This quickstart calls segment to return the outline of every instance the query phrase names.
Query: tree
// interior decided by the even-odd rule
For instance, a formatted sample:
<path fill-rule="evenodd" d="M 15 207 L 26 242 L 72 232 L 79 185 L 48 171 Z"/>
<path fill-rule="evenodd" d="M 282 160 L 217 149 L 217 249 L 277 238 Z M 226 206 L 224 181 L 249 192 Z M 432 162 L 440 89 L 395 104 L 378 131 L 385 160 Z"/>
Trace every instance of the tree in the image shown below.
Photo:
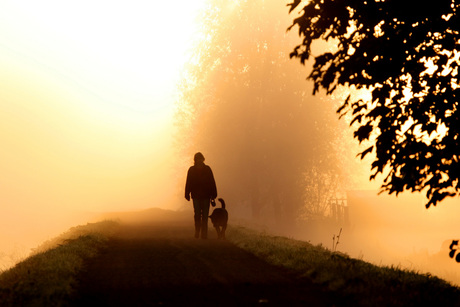
<path fill-rule="evenodd" d="M 330 116 L 331 108 L 321 103 L 320 99 L 306 93 L 303 74 L 289 58 L 288 39 L 284 30 L 289 23 L 288 17 L 283 24 L 281 5 L 273 1 L 233 1 L 213 1 L 213 6 L 208 9 L 204 18 L 203 40 L 195 51 L 197 60 L 191 63 L 185 76 L 178 110 L 181 115 L 179 119 L 188 142 L 213 157 L 213 168 L 216 175 L 223 174 L 221 178 L 217 178 L 219 193 L 225 193 L 234 205 L 240 200 L 248 200 L 253 218 L 263 218 L 269 215 L 274 216 L 279 223 L 292 225 L 300 211 L 319 212 L 312 209 L 325 199 L 310 197 L 314 185 L 324 198 L 337 189 L 340 176 L 334 141 L 338 139 L 342 129 L 337 128 L 338 122 L 334 115 Z"/>
<path fill-rule="evenodd" d="M 458 195 L 460 188 L 459 178 L 460 174 L 459 105 L 460 89 L 458 81 L 460 34 L 459 3 L 454 0 L 439 0 L 429 6 L 415 0 L 311 0 L 301 5 L 301 0 L 295 0 L 290 6 L 289 12 L 299 12 L 299 17 L 294 19 L 290 28 L 297 26 L 302 42 L 296 46 L 291 54 L 303 64 L 312 56 L 313 43 L 320 41 L 332 41 L 335 47 L 332 51 L 324 50 L 314 58 L 313 68 L 308 78 L 314 82 L 314 94 L 323 88 L 329 95 L 340 88 L 363 89 L 370 93 L 369 98 L 349 95 L 337 112 L 342 115 L 352 113 L 351 125 L 355 125 L 354 137 L 359 141 L 372 140 L 372 145 L 359 154 L 361 158 L 371 153 L 375 154 L 370 179 L 374 179 L 379 173 L 384 175 L 381 192 L 399 193 L 405 190 L 420 192 L 426 190 L 427 208 L 438 203 L 448 196 Z"/>

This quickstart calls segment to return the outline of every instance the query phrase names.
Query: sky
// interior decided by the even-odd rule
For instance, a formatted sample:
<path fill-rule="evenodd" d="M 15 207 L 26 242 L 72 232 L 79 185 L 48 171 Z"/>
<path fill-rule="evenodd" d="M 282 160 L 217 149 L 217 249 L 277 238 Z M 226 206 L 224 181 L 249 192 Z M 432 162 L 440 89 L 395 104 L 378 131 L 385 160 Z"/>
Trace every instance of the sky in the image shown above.
<path fill-rule="evenodd" d="M 4 242 L 20 233 L 37 232 L 46 225 L 58 228 L 65 224 L 66 216 L 73 217 L 86 212 L 133 210 L 151 207 L 165 207 L 175 191 L 171 185 L 170 160 L 172 153 L 172 122 L 175 88 L 195 35 L 195 18 L 202 5 L 202 1 L 104 1 L 7 1 L 0 1 L 0 235 L 0 240 Z"/>

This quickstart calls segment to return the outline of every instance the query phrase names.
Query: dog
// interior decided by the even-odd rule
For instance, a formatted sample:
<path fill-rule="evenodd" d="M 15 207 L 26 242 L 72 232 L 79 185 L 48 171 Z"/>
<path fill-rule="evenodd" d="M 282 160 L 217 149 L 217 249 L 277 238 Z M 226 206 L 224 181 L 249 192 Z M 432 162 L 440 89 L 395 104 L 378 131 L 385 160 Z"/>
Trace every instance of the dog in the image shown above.
<path fill-rule="evenodd" d="M 225 201 L 221 198 L 218 199 L 221 204 L 221 208 L 215 208 L 210 216 L 211 221 L 217 232 L 218 238 L 218 239 L 222 239 L 225 240 L 225 232 L 227 227 L 228 219 L 228 213 L 225 207 Z"/>

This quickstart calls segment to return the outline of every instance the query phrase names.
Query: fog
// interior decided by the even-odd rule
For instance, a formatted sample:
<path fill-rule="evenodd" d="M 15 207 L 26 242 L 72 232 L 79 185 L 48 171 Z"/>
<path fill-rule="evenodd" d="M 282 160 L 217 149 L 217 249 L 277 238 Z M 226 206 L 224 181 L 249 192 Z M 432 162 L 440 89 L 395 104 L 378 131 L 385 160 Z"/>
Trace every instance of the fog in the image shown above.
<path fill-rule="evenodd" d="M 357 258 L 379 265 L 395 266 L 420 272 L 433 274 L 459 285 L 460 279 L 457 262 L 449 257 L 449 246 L 453 240 L 458 238 L 458 217 L 460 213 L 459 203 L 457 199 L 446 200 L 436 207 L 427 210 L 425 206 L 426 200 L 423 195 L 406 193 L 398 196 L 391 195 L 378 195 L 376 190 L 347 191 L 347 218 L 341 221 L 333 218 L 326 219 L 322 222 L 312 221 L 304 221 L 297 233 L 291 235 L 299 239 L 309 241 L 314 244 L 321 244 L 330 249 L 334 249 L 334 235 L 336 243 L 340 229 L 342 230 L 336 250 Z"/>
<path fill-rule="evenodd" d="M 6 268 L 29 253 L 30 249 L 75 225 L 89 221 L 102 212 L 137 210 L 154 207 L 170 207 L 175 194 L 173 134 L 173 111 L 176 94 L 175 89 L 182 67 L 187 60 L 189 47 L 195 36 L 195 17 L 202 1 L 176 1 L 172 3 L 136 0 L 127 4 L 108 1 L 81 1 L 77 3 L 46 0 L 38 2 L 1 2 L 0 8 L 0 269 Z M 179 18 L 175 24 L 171 25 L 171 18 Z"/>
<path fill-rule="evenodd" d="M 219 196 L 226 199 L 231 221 L 260 228 L 265 231 L 311 242 L 377 264 L 392 265 L 438 275 L 459 284 L 458 264 L 449 257 L 449 243 L 459 235 L 456 223 L 458 199 L 446 200 L 435 208 L 425 209 L 424 195 L 405 193 L 398 196 L 378 195 L 378 189 L 382 178 L 369 182 L 371 156 L 362 161 L 355 157 L 367 144 L 360 147 L 353 138 L 346 118 L 339 121 L 336 110 L 348 94 L 347 89 L 340 89 L 332 96 L 312 95 L 312 85 L 305 80 L 309 73 L 311 62 L 304 66 L 288 57 L 290 52 L 300 41 L 295 30 L 285 33 L 294 15 L 287 15 L 282 3 L 259 1 L 214 2 L 213 9 L 204 14 L 202 32 L 206 39 L 195 47 L 195 62 L 189 64 L 183 80 L 176 118 L 178 141 L 184 161 L 199 150 L 205 155 L 207 163 L 213 168 L 217 183 Z M 318 43 L 313 50 L 321 51 L 332 46 Z"/>
<path fill-rule="evenodd" d="M 346 119 L 339 121 L 335 111 L 347 94 L 346 90 L 339 91 L 334 96 L 312 95 L 312 86 L 306 79 L 310 67 L 289 59 L 289 53 L 299 41 L 295 31 L 285 32 L 292 18 L 283 2 L 259 1 L 215 1 L 186 7 L 187 1 L 181 2 L 181 10 L 164 7 L 146 7 L 146 2 L 140 1 L 128 7 L 112 7 L 104 18 L 97 16 L 106 8 L 98 6 L 93 13 L 85 13 L 88 3 L 82 2 L 79 12 L 88 18 L 88 28 L 81 31 L 74 24 L 78 18 L 66 16 L 59 6 L 59 14 L 45 15 L 46 8 L 56 8 L 55 3 L 46 2 L 39 11 L 15 5 L 5 6 L 0 14 L 0 139 L 2 146 L 0 153 L 0 270 L 13 264 L 41 242 L 57 235 L 72 226 L 94 220 L 104 212 L 138 211 L 153 208 L 190 211 L 192 205 L 183 198 L 186 170 L 193 162 L 194 152 L 202 151 L 215 176 L 219 196 L 226 200 L 231 224 L 249 225 L 265 231 L 311 242 L 378 264 L 394 265 L 432 273 L 459 284 L 458 264 L 448 256 L 450 240 L 459 238 L 456 223 L 458 199 L 445 201 L 434 208 L 425 209 L 423 195 L 377 196 L 379 180 L 368 182 L 371 157 L 361 161 L 355 157 L 361 149 L 354 140 Z M 125 31 L 117 22 L 120 16 L 131 19 L 133 27 Z M 189 15 L 194 11 L 201 14 L 196 23 Z M 182 21 L 175 29 L 169 20 Z M 119 39 L 127 46 L 120 48 Z"/>

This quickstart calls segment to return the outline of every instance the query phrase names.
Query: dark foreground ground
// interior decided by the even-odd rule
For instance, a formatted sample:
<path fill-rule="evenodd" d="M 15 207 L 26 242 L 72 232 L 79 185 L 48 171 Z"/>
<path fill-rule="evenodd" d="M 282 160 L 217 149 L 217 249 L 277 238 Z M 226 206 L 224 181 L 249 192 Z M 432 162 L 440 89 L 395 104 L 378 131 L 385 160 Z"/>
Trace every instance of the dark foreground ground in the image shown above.
<path fill-rule="evenodd" d="M 306 280 L 299 279 L 286 270 L 272 266 L 226 241 L 217 240 L 214 230 L 210 228 L 208 240 L 194 239 L 191 222 L 162 224 L 133 224 L 124 226 L 119 234 L 111 240 L 101 254 L 87 263 L 86 268 L 79 276 L 79 287 L 71 306 L 254 306 L 258 305 L 273 306 L 335 306 L 334 298 L 324 292 L 317 286 Z"/>

